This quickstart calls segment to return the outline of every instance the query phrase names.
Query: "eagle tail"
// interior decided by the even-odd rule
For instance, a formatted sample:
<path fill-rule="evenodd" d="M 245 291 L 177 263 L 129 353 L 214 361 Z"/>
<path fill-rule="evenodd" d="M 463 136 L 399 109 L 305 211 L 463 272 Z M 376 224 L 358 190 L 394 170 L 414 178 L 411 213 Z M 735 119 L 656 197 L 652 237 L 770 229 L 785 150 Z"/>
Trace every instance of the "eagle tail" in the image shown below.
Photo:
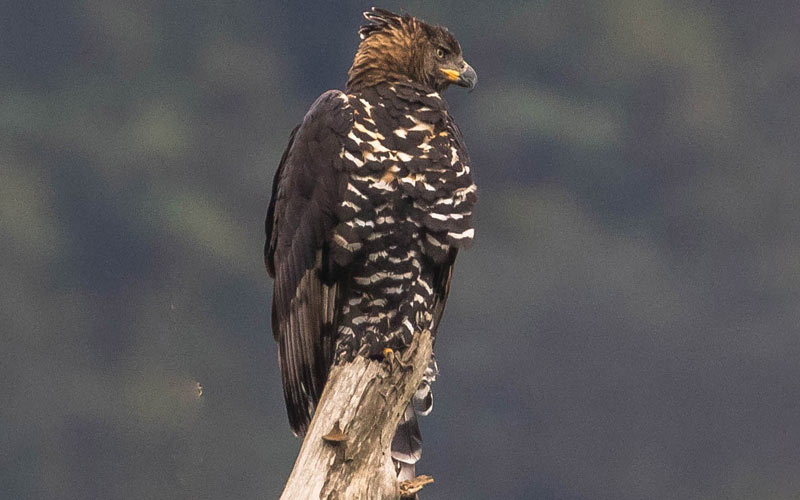
<path fill-rule="evenodd" d="M 391 448 L 391 452 L 397 474 L 400 481 L 411 479 L 415 478 L 415 464 L 421 457 L 421 451 L 422 439 L 415 410 L 414 409 L 413 403 L 409 403 L 399 424 L 392 442 Z"/>
<path fill-rule="evenodd" d="M 422 438 L 417 417 L 419 415 L 426 416 L 432 411 L 433 403 L 433 395 L 431 389 L 431 385 L 438 373 L 438 368 L 435 357 L 432 355 L 421 382 L 411 401 L 407 406 L 392 441 L 391 452 L 397 474 L 400 481 L 416 478 L 415 469 L 415 464 L 421 458 L 422 450 Z"/>

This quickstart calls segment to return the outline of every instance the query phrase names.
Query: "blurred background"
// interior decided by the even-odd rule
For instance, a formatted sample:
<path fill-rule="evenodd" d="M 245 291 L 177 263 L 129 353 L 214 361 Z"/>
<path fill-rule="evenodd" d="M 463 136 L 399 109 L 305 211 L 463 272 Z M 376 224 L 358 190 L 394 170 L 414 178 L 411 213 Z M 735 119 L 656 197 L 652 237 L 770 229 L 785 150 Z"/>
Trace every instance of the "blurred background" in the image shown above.
<path fill-rule="evenodd" d="M 470 147 L 479 194 L 476 246 L 461 254 L 437 348 L 441 371 L 433 415 L 423 420 L 424 456 L 417 471 L 435 476 L 423 499 L 790 499 L 800 493 L 800 187 L 798 134 L 800 130 L 800 10 L 795 2 L 645 0 L 489 2 L 461 1 L 381 3 L 451 28 L 481 80 L 473 94 L 454 88 L 445 94 Z M 0 498 L 14 499 L 273 499 L 281 492 L 300 444 L 288 430 L 269 320 L 271 286 L 262 263 L 263 222 L 274 172 L 291 130 L 320 92 L 344 86 L 366 2 L 190 1 L 49 1 L 0 3 L 0 339 Z"/>

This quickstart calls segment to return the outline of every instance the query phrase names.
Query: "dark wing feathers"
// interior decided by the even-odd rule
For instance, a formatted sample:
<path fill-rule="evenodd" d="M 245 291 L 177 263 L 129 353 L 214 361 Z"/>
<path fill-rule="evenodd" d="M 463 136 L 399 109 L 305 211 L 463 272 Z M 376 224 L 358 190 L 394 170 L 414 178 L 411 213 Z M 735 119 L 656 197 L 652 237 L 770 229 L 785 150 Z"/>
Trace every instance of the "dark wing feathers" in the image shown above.
<path fill-rule="evenodd" d="M 327 241 L 336 222 L 335 211 L 340 199 L 340 153 L 344 136 L 351 127 L 352 113 L 342 92 L 328 91 L 318 98 L 305 117 L 302 124 L 293 132 L 274 179 L 272 200 L 267 213 L 265 259 L 268 272 L 275 278 L 272 321 L 274 333 L 279 344 L 279 361 L 290 424 L 295 433 L 302 434 L 306 431 L 314 403 L 321 395 L 334 352 L 337 298 L 341 296 L 340 281 L 323 276 L 323 268 L 330 273 Z"/>
<path fill-rule="evenodd" d="M 444 263 L 433 265 L 433 288 L 434 292 L 433 299 L 433 303 L 431 309 L 433 317 L 434 335 L 439 327 L 449 293 L 453 269 L 458 250 L 455 248 L 451 248 Z"/>
<path fill-rule="evenodd" d="M 438 330 L 449 293 L 454 264 L 459 249 L 451 246 L 446 257 L 442 263 L 433 265 L 434 274 L 433 279 L 434 294 L 432 308 L 434 331 Z M 470 165 L 471 163 L 468 152 L 464 143 L 462 132 L 450 115 L 448 113 L 447 122 L 447 126 L 453 139 L 455 147 L 462 162 L 466 165 Z"/>
<path fill-rule="evenodd" d="M 288 154 L 293 145 L 295 136 L 301 125 L 297 125 L 291 132 L 287 146 L 283 153 L 274 177 L 270 201 L 265 222 L 265 227 L 266 237 L 264 253 L 265 259 L 265 263 L 269 276 L 275 278 L 275 270 L 273 262 L 274 246 L 273 236 L 276 234 L 273 231 L 273 221 L 279 183 Z"/>

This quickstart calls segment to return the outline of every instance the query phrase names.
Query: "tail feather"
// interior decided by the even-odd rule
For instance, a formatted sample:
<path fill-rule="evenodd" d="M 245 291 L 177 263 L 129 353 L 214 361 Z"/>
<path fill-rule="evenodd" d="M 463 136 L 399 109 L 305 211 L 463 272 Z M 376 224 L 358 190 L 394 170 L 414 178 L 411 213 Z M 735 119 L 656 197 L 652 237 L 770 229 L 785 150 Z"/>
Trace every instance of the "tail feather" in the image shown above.
<path fill-rule="evenodd" d="M 434 355 L 433 354 L 420 384 L 412 399 L 412 403 L 418 415 L 427 416 L 433 410 L 433 394 L 431 389 L 431 385 L 435 380 L 438 373 L 438 366 Z"/>
<path fill-rule="evenodd" d="M 401 462 L 413 466 L 421 457 L 421 452 L 422 438 L 413 404 L 409 404 L 406 409 L 397 429 L 391 445 L 392 458 L 397 462 Z"/>
<path fill-rule="evenodd" d="M 434 356 L 432 356 L 421 382 L 411 401 L 407 406 L 399 424 L 392 442 L 391 449 L 392 458 L 395 464 L 397 474 L 400 481 L 416 478 L 415 465 L 422 455 L 422 438 L 418 422 L 417 415 L 427 415 L 432 411 L 433 403 L 433 395 L 431 389 L 431 383 L 435 380 L 438 373 L 438 367 Z"/>

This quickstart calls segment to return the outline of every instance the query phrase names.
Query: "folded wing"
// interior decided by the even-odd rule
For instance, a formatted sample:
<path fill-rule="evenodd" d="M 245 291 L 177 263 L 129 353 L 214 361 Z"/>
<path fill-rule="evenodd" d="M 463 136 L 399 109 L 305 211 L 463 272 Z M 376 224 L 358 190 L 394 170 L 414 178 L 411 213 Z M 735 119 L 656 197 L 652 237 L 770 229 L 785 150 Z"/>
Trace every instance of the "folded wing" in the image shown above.
<path fill-rule="evenodd" d="M 273 297 L 272 320 L 273 332 L 279 345 L 279 362 L 290 425 L 296 434 L 301 435 L 306 432 L 315 405 L 319 401 L 332 361 L 336 337 L 338 301 L 346 284 L 347 270 L 334 262 L 330 250 L 330 238 L 337 221 L 336 213 L 346 181 L 342 172 L 340 154 L 345 136 L 352 125 L 352 112 L 343 93 L 332 90 L 321 95 L 313 105 L 300 125 L 293 131 L 274 178 L 272 196 L 266 219 L 265 263 L 269 273 L 275 280 Z"/>

